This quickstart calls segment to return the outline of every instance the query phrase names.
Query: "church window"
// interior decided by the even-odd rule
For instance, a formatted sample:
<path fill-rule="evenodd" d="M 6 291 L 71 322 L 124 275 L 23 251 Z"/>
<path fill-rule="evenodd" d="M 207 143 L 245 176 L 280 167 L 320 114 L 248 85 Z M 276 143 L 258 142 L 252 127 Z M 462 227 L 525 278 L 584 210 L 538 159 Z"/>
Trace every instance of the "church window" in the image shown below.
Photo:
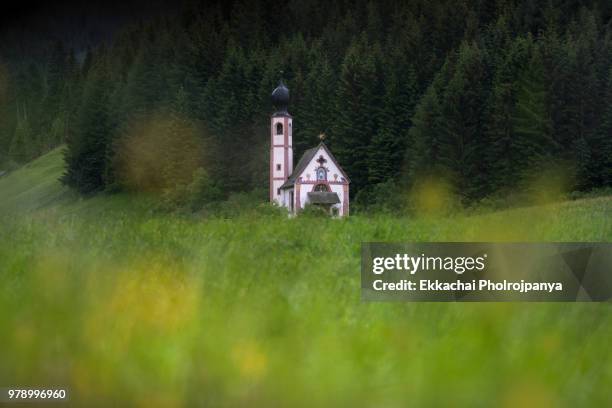
<path fill-rule="evenodd" d="M 276 166 L 276 170 L 279 171 L 281 170 L 281 164 L 277 164 Z"/>
<path fill-rule="evenodd" d="M 329 192 L 329 189 L 327 185 L 325 184 L 319 184 L 315 186 L 314 189 L 315 192 Z"/>
<path fill-rule="evenodd" d="M 276 134 L 278 135 L 282 135 L 283 133 L 283 126 L 280 122 L 276 124 Z"/>
<path fill-rule="evenodd" d="M 327 174 L 325 168 L 321 167 L 320 166 L 317 170 L 317 180 L 322 181 L 327 179 Z"/>

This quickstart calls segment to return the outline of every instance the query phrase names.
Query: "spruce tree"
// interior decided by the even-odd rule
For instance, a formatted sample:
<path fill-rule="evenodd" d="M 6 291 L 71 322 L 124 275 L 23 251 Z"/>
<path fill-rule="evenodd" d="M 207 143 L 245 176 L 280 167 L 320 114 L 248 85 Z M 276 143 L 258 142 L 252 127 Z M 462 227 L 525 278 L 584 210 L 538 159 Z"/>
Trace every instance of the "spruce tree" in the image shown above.
<path fill-rule="evenodd" d="M 141 117 L 155 110 L 163 100 L 166 91 L 164 73 L 166 68 L 163 64 L 160 57 L 160 49 L 153 43 L 143 40 L 139 52 L 130 68 L 122 97 L 122 112 L 125 119 L 132 119 L 135 117 Z"/>
<path fill-rule="evenodd" d="M 326 134 L 329 138 L 333 138 L 333 132 L 332 128 L 335 120 L 336 104 L 336 73 L 334 73 L 327 59 L 318 53 L 313 53 L 313 64 L 305 81 L 303 105 L 299 116 L 295 114 L 294 137 L 294 152 L 298 158 L 304 151 L 319 142 L 317 136 L 321 133 Z"/>
<path fill-rule="evenodd" d="M 424 175 L 440 175 L 445 172 L 441 162 L 441 148 L 443 129 L 443 122 L 441 106 L 445 90 L 448 83 L 453 64 L 451 59 L 447 59 L 444 65 L 422 97 L 416 107 L 415 113 L 412 119 L 412 126 L 409 133 L 410 143 L 407 148 L 404 161 L 404 183 L 410 185 Z"/>
<path fill-rule="evenodd" d="M 189 102 L 187 93 L 183 88 L 179 88 L 169 110 L 169 119 L 166 124 L 167 128 L 165 130 L 167 134 L 164 142 L 165 146 L 164 150 L 166 153 L 160 166 L 160 171 L 164 180 L 164 189 L 168 190 L 172 190 L 180 186 L 187 186 L 192 180 L 194 172 L 201 166 L 202 152 L 202 148 L 198 141 L 194 126 L 189 121 Z"/>
<path fill-rule="evenodd" d="M 45 148 L 49 148 L 57 144 L 56 136 L 53 132 L 52 127 L 57 118 L 64 116 L 67 102 L 65 92 L 68 56 L 61 42 L 57 42 L 53 48 L 49 62 L 46 71 L 46 90 L 43 102 L 43 115 L 42 119 L 44 122 L 42 131 L 44 140 L 42 141 Z"/>
<path fill-rule="evenodd" d="M 355 193 L 367 185 L 368 175 L 368 158 L 372 136 L 376 133 L 377 121 L 380 105 L 379 71 L 377 71 L 376 48 L 369 44 L 365 38 L 361 38 L 353 43 L 347 52 L 341 70 L 340 82 L 337 97 L 337 114 L 330 143 L 338 159 L 351 178 L 352 184 L 351 192 Z"/>
<path fill-rule="evenodd" d="M 612 68 L 610 68 L 608 79 L 607 88 L 604 101 L 605 110 L 602 116 L 601 124 L 594 138 L 593 159 L 589 169 L 594 178 L 597 185 L 612 187 Z"/>
<path fill-rule="evenodd" d="M 9 150 L 9 157 L 17 163 L 25 163 L 34 157 L 35 149 L 34 140 L 27 116 L 20 119 L 15 130 Z"/>
<path fill-rule="evenodd" d="M 382 100 L 382 104 L 377 132 L 373 137 L 368 156 L 369 170 L 368 179 L 369 183 L 380 183 L 396 177 L 401 169 L 406 149 L 409 143 L 409 134 L 414 107 L 417 96 L 416 74 L 412 66 L 397 63 L 400 69 L 397 73 L 393 70 L 387 73 L 384 80 L 385 88 L 385 94 Z"/>
<path fill-rule="evenodd" d="M 547 103 L 547 87 L 545 81 L 543 63 L 539 51 L 536 46 L 532 51 L 531 57 L 523 68 L 517 82 L 517 99 L 515 108 L 512 118 L 512 122 L 514 138 L 513 144 L 518 151 L 515 157 L 523 166 L 522 170 L 533 170 L 533 167 L 538 167 L 548 158 L 552 157 L 557 150 L 557 144 L 552 136 L 551 121 Z M 520 161 L 519 157 L 525 158 Z"/>
<path fill-rule="evenodd" d="M 517 179 L 517 175 L 524 165 L 524 152 L 516 148 L 513 121 L 518 90 L 518 78 L 529 58 L 533 44 L 530 38 L 520 38 L 513 41 L 508 48 L 500 58 L 500 62 L 494 76 L 485 121 L 485 131 L 490 144 L 487 155 L 484 159 L 488 161 L 490 168 L 489 181 L 493 190 L 497 190 L 515 186 Z"/>
<path fill-rule="evenodd" d="M 368 151 L 368 182 L 374 184 L 383 182 L 394 176 L 402 157 L 405 145 L 405 138 L 404 129 L 401 129 L 396 116 L 397 112 L 396 104 L 399 98 L 399 82 L 395 73 L 390 73 L 385 79 L 385 93 L 383 100 L 382 112 L 379 117 L 379 125 L 376 132 L 373 136 Z"/>
<path fill-rule="evenodd" d="M 88 76 L 79 113 L 77 118 L 76 131 L 67 141 L 67 149 L 65 154 L 66 170 L 62 179 L 64 183 L 83 193 L 90 193 L 104 189 L 105 185 L 105 178 L 109 165 L 109 154 L 112 130 L 110 123 L 108 100 L 111 87 L 106 58 L 100 58 L 92 68 Z"/>
<path fill-rule="evenodd" d="M 488 190 L 488 180 L 487 175 L 489 170 L 485 159 L 489 142 L 483 129 L 484 115 L 488 93 L 489 74 L 486 63 L 486 57 L 481 49 L 475 44 L 464 43 L 459 50 L 455 67 L 441 100 L 442 130 L 440 141 L 440 163 L 461 193 L 468 198 L 478 198 L 484 196 Z"/>
<path fill-rule="evenodd" d="M 601 106 L 606 106 L 601 103 L 604 94 L 600 91 L 605 88 L 605 81 L 599 79 L 598 70 L 600 69 L 597 55 L 599 51 L 598 30 L 594 14 L 587 12 L 581 13 L 580 24 L 574 37 L 567 42 L 571 55 L 571 71 L 568 83 L 571 97 L 565 105 L 565 112 L 568 133 L 571 139 L 565 148 L 572 153 L 568 156 L 576 165 L 578 187 L 582 189 L 589 189 L 596 186 L 598 175 L 591 172 L 593 161 L 598 154 L 597 131 L 602 113 Z"/>

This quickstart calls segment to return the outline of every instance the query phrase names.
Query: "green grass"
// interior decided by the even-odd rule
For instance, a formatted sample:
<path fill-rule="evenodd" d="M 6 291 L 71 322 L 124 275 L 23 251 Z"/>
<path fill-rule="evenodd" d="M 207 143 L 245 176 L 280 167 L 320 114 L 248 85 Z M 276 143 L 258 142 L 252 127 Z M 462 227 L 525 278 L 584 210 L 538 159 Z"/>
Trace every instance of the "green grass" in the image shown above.
<path fill-rule="evenodd" d="M 24 166 L 13 173 L 0 178 L 0 214 L 17 211 L 29 211 L 59 203 L 71 194 L 67 188 L 61 186 L 59 179 L 63 171 L 63 150 L 59 148 Z"/>
<path fill-rule="evenodd" d="M 0 328 L 0 386 L 58 385 L 70 389 L 75 405 L 203 406 L 492 406 L 604 406 L 610 404 L 612 316 L 609 304 L 519 303 L 444 304 L 426 303 L 361 303 L 359 290 L 360 246 L 361 241 L 612 241 L 611 198 L 601 198 L 473 216 L 443 218 L 374 216 L 336 220 L 300 218 L 290 220 L 277 216 L 251 213 L 231 219 L 186 217 L 145 212 L 141 199 L 123 195 L 79 199 L 55 182 L 61 172 L 61 154 L 57 151 L 0 180 Z"/>

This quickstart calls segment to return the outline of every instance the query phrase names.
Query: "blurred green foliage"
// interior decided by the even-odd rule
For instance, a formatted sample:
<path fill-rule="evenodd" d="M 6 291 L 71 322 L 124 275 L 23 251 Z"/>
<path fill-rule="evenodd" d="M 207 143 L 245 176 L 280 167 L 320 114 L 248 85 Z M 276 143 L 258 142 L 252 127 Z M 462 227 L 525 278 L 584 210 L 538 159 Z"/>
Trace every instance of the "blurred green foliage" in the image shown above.
<path fill-rule="evenodd" d="M 69 388 L 72 404 L 83 406 L 391 406 L 484 406 L 605 406 L 609 401 L 608 385 L 612 382 L 612 362 L 608 353 L 612 319 L 608 304 L 507 304 L 361 303 L 360 298 L 360 244 L 365 241 L 612 241 L 612 200 L 607 197 L 472 216 L 456 212 L 451 216 L 425 211 L 417 216 L 372 214 L 340 220 L 314 217 L 285 218 L 274 207 L 256 204 L 253 197 L 236 197 L 225 213 L 186 215 L 149 212 L 147 198 L 117 194 L 81 199 L 61 190 L 52 162 L 62 158 L 55 153 L 0 180 L 0 384 L 7 386 L 59 386 Z M 38 201 L 38 207 L 24 205 L 31 200 Z"/>

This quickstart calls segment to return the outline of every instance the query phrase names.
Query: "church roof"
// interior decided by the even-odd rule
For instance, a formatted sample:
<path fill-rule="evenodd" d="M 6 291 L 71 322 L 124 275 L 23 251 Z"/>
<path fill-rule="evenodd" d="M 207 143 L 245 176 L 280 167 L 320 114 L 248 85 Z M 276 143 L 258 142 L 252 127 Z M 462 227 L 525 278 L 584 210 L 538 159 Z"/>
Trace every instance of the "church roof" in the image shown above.
<path fill-rule="evenodd" d="M 336 192 L 308 192 L 309 203 L 314 204 L 336 204 L 341 202 Z"/>
<path fill-rule="evenodd" d="M 292 187 L 295 182 L 297 178 L 303 171 L 315 155 L 319 147 L 319 146 L 306 150 L 300 159 L 298 163 L 289 177 L 285 182 L 280 188 L 283 189 L 287 188 Z"/>
<path fill-rule="evenodd" d="M 324 148 L 332 160 L 333 160 L 347 182 L 351 182 L 346 174 L 342 169 L 333 155 L 327 146 L 321 141 L 320 144 L 313 148 L 306 150 L 300 159 L 289 178 L 285 182 L 280 188 L 284 189 L 292 187 L 295 183 L 297 179 L 314 157 L 319 149 L 322 147 Z"/>

